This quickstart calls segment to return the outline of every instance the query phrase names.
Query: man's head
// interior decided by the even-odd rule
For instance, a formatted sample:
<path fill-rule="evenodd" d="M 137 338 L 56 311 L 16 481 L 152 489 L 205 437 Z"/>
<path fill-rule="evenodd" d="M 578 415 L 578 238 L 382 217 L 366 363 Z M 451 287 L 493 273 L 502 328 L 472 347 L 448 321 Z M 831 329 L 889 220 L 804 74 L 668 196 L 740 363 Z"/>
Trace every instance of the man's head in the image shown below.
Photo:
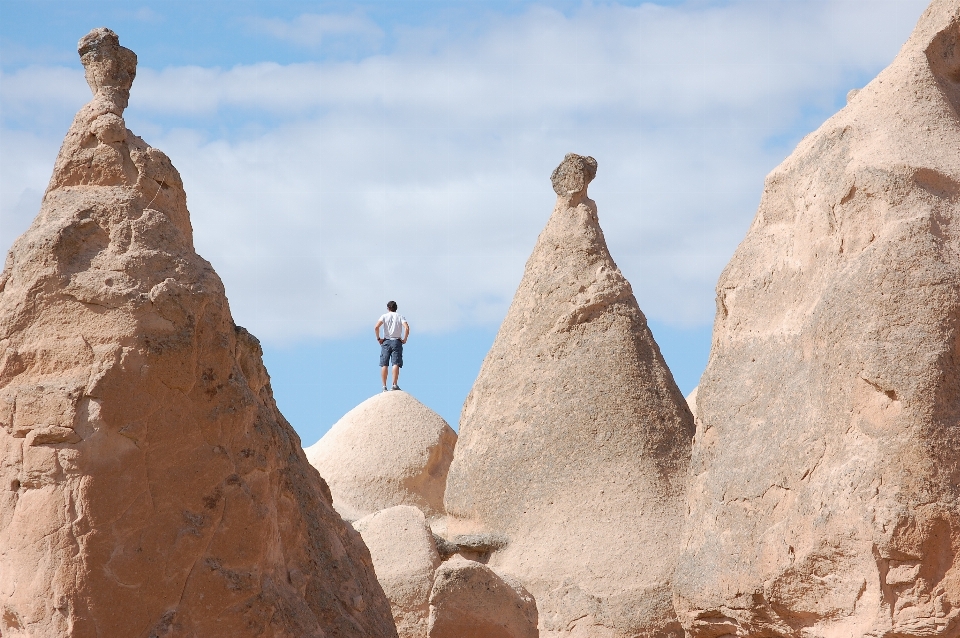
<path fill-rule="evenodd" d="M 398 307 L 396 302 L 394 301 L 388 301 L 386 305 L 387 305 L 387 309 L 392 312 L 396 312 Z"/>

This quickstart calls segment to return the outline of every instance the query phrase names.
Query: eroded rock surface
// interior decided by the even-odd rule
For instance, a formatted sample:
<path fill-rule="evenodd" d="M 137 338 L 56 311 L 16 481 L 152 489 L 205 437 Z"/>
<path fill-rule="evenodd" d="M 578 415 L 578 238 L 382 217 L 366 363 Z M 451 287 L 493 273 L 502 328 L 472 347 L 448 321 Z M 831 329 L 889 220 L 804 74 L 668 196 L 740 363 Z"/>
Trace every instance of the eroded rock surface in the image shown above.
<path fill-rule="evenodd" d="M 430 597 L 429 638 L 538 638 L 536 602 L 519 582 L 501 576 L 484 564 L 454 556 L 439 567 Z"/>
<path fill-rule="evenodd" d="M 671 576 L 685 508 L 684 488 L 694 427 L 692 415 L 664 362 L 629 285 L 609 254 L 587 186 L 597 171 L 594 159 L 569 154 L 552 176 L 558 203 L 526 266 L 523 280 L 462 411 L 460 437 L 448 478 L 446 498 L 448 538 L 470 534 L 504 539 L 499 548 L 490 546 L 489 565 L 499 572 L 519 579 L 537 601 L 541 635 L 636 636 L 679 631 L 671 604 Z"/>
<path fill-rule="evenodd" d="M 356 520 L 377 511 L 399 505 L 414 505 L 432 519 L 443 514 L 444 493 L 448 471 L 458 436 L 441 417 L 404 391 L 391 391 L 378 394 L 365 401 L 342 417 L 318 442 L 306 450 L 307 456 L 329 483 L 337 510 L 348 520 Z"/>
<path fill-rule="evenodd" d="M 136 57 L 107 29 L 96 29 L 80 41 L 80 53 L 94 97 L 76 116 L 62 147 L 38 217 L 9 253 L 0 281 L 0 632 L 4 636 L 326 636 L 396 636 L 389 608 L 362 540 L 333 510 L 329 490 L 304 455 L 298 437 L 276 408 L 257 340 L 233 323 L 221 282 L 209 264 L 195 253 L 183 184 L 169 159 L 128 130 L 122 118 L 136 70 Z"/>
<path fill-rule="evenodd" d="M 686 398 L 686 401 L 689 408 L 695 419 L 695 421 L 698 413 L 697 405 L 697 401 L 698 387 L 695 387 L 691 392 Z"/>
<path fill-rule="evenodd" d="M 865 88 L 851 95 L 847 106 L 801 143 L 792 155 L 769 175 L 754 223 L 719 281 L 712 354 L 697 392 L 698 418 L 687 539 L 676 577 L 677 610 L 690 636 L 957 636 L 960 630 L 960 197 L 960 5 L 954 0 L 935 0 L 893 63 Z"/>
<path fill-rule="evenodd" d="M 428 634 L 429 606 L 430 593 L 434 582 L 434 573 L 441 561 L 434 542 L 434 537 L 423 513 L 413 506 L 402 505 L 386 509 L 363 518 L 354 523 L 371 553 L 377 577 L 389 600 L 400 638 L 426 638 Z"/>

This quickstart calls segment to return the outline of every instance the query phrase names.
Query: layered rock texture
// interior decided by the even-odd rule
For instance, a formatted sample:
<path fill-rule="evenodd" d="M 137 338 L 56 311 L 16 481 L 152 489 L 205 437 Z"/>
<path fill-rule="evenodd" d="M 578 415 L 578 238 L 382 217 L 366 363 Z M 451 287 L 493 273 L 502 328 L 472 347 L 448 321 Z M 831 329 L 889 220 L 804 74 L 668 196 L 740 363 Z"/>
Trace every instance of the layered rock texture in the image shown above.
<path fill-rule="evenodd" d="M 755 222 L 719 281 L 712 355 L 697 392 L 698 420 L 686 546 L 676 576 L 677 609 L 690 636 L 960 636 L 960 161 L 960 5 L 954 0 L 935 0 L 893 63 L 797 148 L 768 178 Z"/>
<path fill-rule="evenodd" d="M 522 282 L 462 411 L 458 446 L 449 473 L 445 502 L 450 534 L 476 533 L 504 539 L 489 555 L 489 565 L 506 576 L 517 578 L 536 599 L 541 635 L 634 636 L 678 631 L 671 599 L 671 576 L 684 514 L 684 488 L 694 427 L 692 415 L 664 362 L 629 285 L 610 256 L 598 220 L 596 204 L 587 197 L 587 186 L 597 172 L 594 159 L 569 154 L 551 176 L 558 202 L 527 263 Z"/>
<path fill-rule="evenodd" d="M 39 216 L 11 250 L 0 282 L 0 635 L 13 636 L 396 636 L 391 613 L 362 540 L 333 510 L 328 488 L 302 452 L 298 437 L 276 408 L 257 340 L 233 323 L 221 282 L 209 264 L 195 253 L 183 184 L 168 158 L 126 129 L 123 116 L 136 69 L 136 57 L 107 29 L 96 29 L 80 41 L 80 53 L 94 97 L 78 114 L 62 146 Z"/>
<path fill-rule="evenodd" d="M 435 571 L 441 563 L 432 532 L 423 513 L 414 506 L 399 505 L 370 515 L 354 523 L 371 553 L 377 577 L 389 599 L 400 638 L 424 638 L 428 635 L 429 601 L 434 582 Z"/>
<path fill-rule="evenodd" d="M 399 505 L 414 505 L 432 519 L 442 515 L 444 493 L 448 471 L 458 436 L 443 419 L 408 393 L 401 391 L 391 391 L 375 395 L 346 414 L 317 443 L 306 450 L 309 460 L 329 482 L 336 509 L 348 520 L 356 520 L 377 511 Z"/>

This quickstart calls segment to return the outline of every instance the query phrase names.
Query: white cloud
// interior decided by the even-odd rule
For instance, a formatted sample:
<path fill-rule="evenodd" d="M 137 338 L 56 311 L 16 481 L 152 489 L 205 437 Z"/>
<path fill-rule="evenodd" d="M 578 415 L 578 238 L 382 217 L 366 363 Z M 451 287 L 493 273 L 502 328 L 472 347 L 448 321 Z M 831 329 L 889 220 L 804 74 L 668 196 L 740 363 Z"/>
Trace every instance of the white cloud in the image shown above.
<path fill-rule="evenodd" d="M 68 112 L 75 112 L 87 101 L 91 98 L 91 92 L 84 79 L 83 73 L 78 61 L 76 68 L 61 66 L 28 66 L 12 73 L 0 72 L 0 113 L 7 127 L 10 120 L 24 120 L 35 128 L 38 119 L 45 120 L 50 117 L 61 116 Z"/>
<path fill-rule="evenodd" d="M 141 7 L 132 13 L 132 17 L 140 22 L 153 23 L 159 23 L 164 21 L 164 17 L 160 14 L 148 7 Z"/>
<path fill-rule="evenodd" d="M 303 14 L 292 20 L 284 20 L 276 18 L 251 18 L 247 22 L 256 30 L 297 45 L 316 49 L 329 38 L 356 38 L 368 44 L 374 44 L 380 41 L 384 35 L 382 29 L 370 19 L 359 13 L 349 15 L 335 14 Z"/>
<path fill-rule="evenodd" d="M 892 59 L 924 6 L 920 0 L 864 2 L 734 2 L 720 6 L 658 7 L 585 6 L 570 16 L 537 6 L 520 15 L 496 18 L 475 34 L 406 31 L 397 50 L 355 61 L 281 65 L 268 62 L 225 69 L 192 67 L 140 70 L 127 116 L 131 127 L 169 154 L 184 176 L 199 249 L 223 276 L 238 321 L 267 339 L 338 335 L 365 329 L 387 298 L 396 298 L 413 321 L 433 331 L 497 322 L 505 311 L 531 248 L 553 205 L 548 175 L 567 151 L 592 154 L 599 160 L 599 175 L 591 188 L 611 248 L 649 317 L 673 323 L 704 324 L 712 321 L 714 282 L 753 217 L 765 175 L 789 150 L 771 141 L 799 139 L 811 111 L 825 115 L 854 82 L 873 75 Z M 58 104 L 75 110 L 78 90 L 60 69 L 35 69 L 1 78 L 0 104 L 5 114 Z M 3 162 L 0 182 L 7 191 L 37 186 Z M 11 202 L 23 197 L 14 192 L 0 201 L 4 220 L 21 213 Z M 4 134 L 0 141 L 4 157 L 29 141 Z M 60 77 L 61 92 L 45 90 L 47 78 Z M 309 32 L 307 19 L 284 26 Z M 14 239 L 3 227 L 0 238 L 7 245 Z M 44 184 L 53 159 L 46 159 Z"/>
<path fill-rule="evenodd" d="M 5 252 L 17 236 L 24 232 L 38 212 L 42 194 L 46 187 L 59 146 L 60 141 L 42 137 L 28 132 L 0 129 L 0 244 Z"/>

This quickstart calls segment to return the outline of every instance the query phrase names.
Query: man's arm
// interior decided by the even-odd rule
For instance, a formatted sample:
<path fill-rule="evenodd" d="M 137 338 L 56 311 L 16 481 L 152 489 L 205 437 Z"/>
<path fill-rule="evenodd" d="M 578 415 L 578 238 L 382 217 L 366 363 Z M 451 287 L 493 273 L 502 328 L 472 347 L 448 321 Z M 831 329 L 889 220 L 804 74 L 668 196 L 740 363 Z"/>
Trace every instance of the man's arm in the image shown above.
<path fill-rule="evenodd" d="M 410 333 L 410 327 L 408 323 L 404 321 L 402 325 L 403 325 L 404 331 L 405 333 L 401 343 L 405 344 L 406 343 Z"/>
<path fill-rule="evenodd" d="M 378 321 L 375 326 L 375 336 L 378 342 L 382 344 L 384 340 L 380 338 L 380 328 L 383 324 L 383 320 L 382 319 L 378 320 Z"/>

